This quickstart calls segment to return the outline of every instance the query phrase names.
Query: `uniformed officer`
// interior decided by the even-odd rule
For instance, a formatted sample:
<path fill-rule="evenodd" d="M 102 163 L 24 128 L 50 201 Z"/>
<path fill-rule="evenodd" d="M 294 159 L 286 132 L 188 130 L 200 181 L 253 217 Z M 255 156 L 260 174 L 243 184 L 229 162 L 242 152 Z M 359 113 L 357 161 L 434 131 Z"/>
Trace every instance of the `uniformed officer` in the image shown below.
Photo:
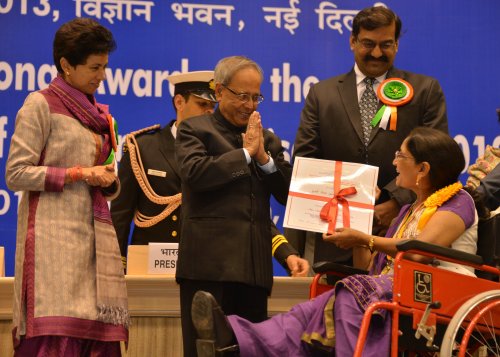
<path fill-rule="evenodd" d="M 181 184 L 174 152 L 174 144 L 178 124 L 187 118 L 208 113 L 213 113 L 216 102 L 215 94 L 213 88 L 213 71 L 195 71 L 168 76 L 169 82 L 175 86 L 174 95 L 172 99 L 177 118 L 162 128 L 158 125 L 136 131 L 127 135 L 123 148 L 123 154 L 118 171 L 121 187 L 120 195 L 111 204 L 112 219 L 117 235 L 123 261 L 125 266 L 129 236 L 132 220 L 134 223 L 131 244 L 145 245 L 151 242 L 173 243 L 179 241 L 179 214 L 181 199 Z"/>

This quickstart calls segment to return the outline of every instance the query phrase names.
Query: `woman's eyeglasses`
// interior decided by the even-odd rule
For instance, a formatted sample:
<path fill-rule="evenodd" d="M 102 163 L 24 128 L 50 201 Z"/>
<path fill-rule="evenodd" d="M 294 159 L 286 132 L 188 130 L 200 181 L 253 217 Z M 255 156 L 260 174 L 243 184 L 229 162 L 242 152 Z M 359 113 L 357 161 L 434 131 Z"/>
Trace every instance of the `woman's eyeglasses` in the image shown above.
<path fill-rule="evenodd" d="M 411 157 L 406 155 L 401 152 L 402 151 L 397 150 L 395 153 L 395 159 L 409 159 L 413 157 Z"/>

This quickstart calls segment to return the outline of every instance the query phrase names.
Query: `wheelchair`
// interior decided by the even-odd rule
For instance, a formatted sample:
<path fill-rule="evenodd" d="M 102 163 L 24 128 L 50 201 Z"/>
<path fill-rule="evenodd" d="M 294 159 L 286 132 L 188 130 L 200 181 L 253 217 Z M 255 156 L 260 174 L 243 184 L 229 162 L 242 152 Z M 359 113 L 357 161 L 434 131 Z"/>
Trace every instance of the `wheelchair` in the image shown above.
<path fill-rule="evenodd" d="M 497 267 L 485 264 L 482 256 L 467 253 L 415 240 L 408 240 L 397 243 L 398 252 L 394 260 L 393 302 L 374 302 L 365 311 L 356 346 L 354 356 L 361 357 L 373 313 L 380 309 L 389 310 L 392 314 L 391 341 L 391 357 L 404 355 L 415 356 L 500 356 L 500 271 Z M 325 283 L 324 275 L 334 275 L 337 279 L 352 274 L 364 274 L 368 272 L 332 263 L 321 262 L 313 265 L 316 274 L 310 287 L 310 299 L 332 288 L 331 282 Z M 407 254 L 416 254 L 473 267 L 477 272 L 481 272 L 493 280 L 468 276 L 406 259 Z"/>

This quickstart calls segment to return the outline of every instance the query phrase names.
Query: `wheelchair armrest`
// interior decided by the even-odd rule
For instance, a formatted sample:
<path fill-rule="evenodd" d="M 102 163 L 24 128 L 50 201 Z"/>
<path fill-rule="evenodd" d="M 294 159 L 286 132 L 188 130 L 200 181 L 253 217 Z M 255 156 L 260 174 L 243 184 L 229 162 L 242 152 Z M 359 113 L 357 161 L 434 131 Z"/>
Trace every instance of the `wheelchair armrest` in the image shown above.
<path fill-rule="evenodd" d="M 368 271 L 332 262 L 322 261 L 321 262 L 317 262 L 313 264 L 312 268 L 315 273 L 321 273 L 332 272 L 332 271 L 347 275 L 362 274 L 367 275 Z"/>
<path fill-rule="evenodd" d="M 429 253 L 438 255 L 443 257 L 462 261 L 468 263 L 478 265 L 482 265 L 483 261 L 482 257 L 477 255 L 464 252 L 449 248 L 444 247 L 421 241 L 417 240 L 403 240 L 397 243 L 396 247 L 398 251 L 402 251 L 417 250 L 424 251 Z"/>

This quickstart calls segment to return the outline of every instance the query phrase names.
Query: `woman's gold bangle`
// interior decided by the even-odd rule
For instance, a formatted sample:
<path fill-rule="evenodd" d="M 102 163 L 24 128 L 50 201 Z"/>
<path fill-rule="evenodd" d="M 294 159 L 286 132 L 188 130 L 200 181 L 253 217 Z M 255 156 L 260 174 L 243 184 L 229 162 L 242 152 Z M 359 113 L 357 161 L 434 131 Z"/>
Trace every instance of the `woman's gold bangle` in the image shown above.
<path fill-rule="evenodd" d="M 374 251 L 374 243 L 375 237 L 371 237 L 368 244 L 368 248 L 372 254 Z"/>

